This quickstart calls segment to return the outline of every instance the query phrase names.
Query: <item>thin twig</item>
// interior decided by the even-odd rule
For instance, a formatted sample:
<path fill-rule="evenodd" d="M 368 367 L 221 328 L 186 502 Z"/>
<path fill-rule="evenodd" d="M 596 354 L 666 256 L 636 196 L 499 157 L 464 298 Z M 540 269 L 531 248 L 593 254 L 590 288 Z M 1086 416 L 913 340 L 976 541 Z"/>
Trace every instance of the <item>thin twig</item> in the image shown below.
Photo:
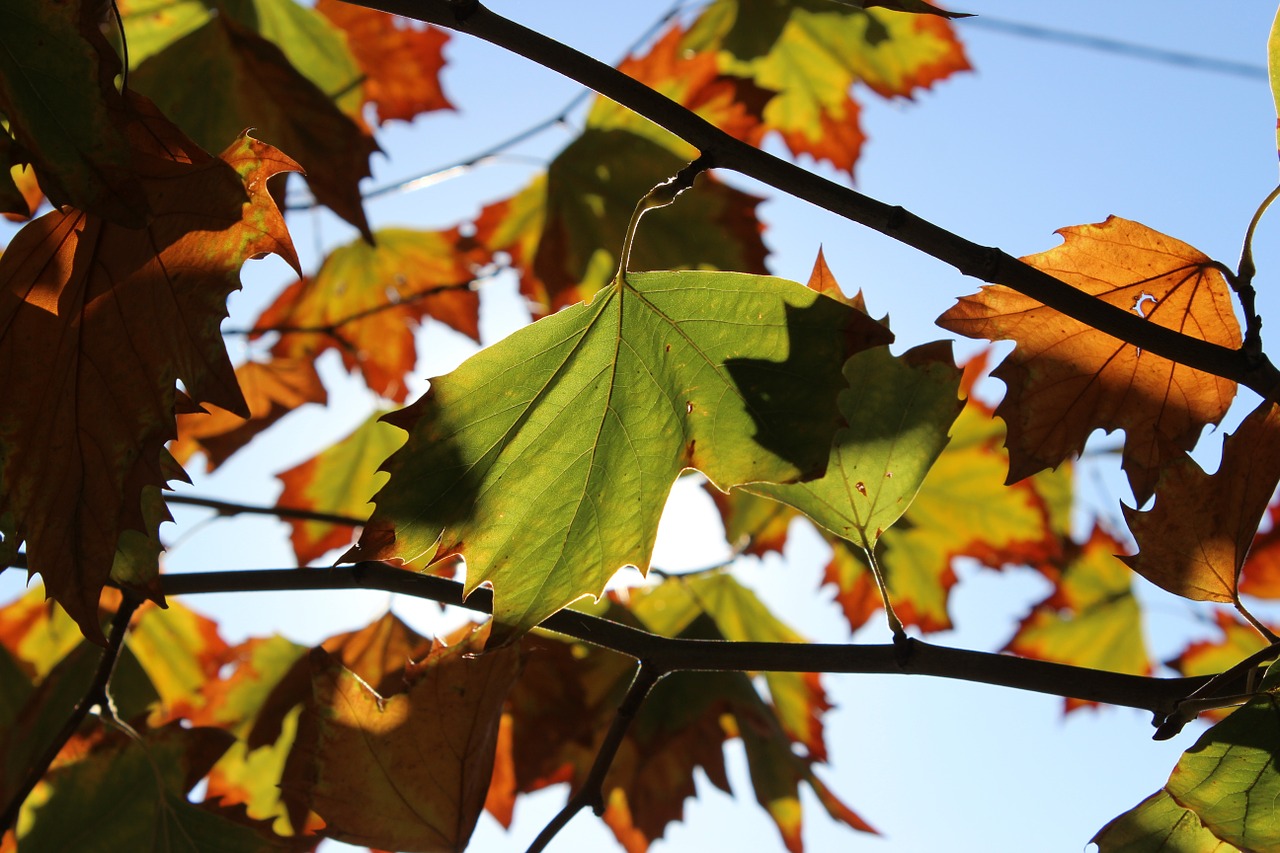
<path fill-rule="evenodd" d="M 896 645 L 729 642 L 665 637 L 573 610 L 561 610 L 542 623 L 542 628 L 648 662 L 662 671 L 796 672 L 910 674 L 949 678 L 1147 710 L 1163 719 L 1176 709 L 1177 703 L 1209 681 L 1209 677 L 1163 678 L 1122 674 L 999 654 L 946 648 L 914 639 L 907 657 Z M 464 599 L 462 583 L 372 562 L 331 568 L 275 569 L 161 575 L 160 582 L 166 595 L 226 592 L 373 589 L 413 596 L 482 613 L 492 613 L 492 592 L 485 588 L 476 589 Z M 1223 694 L 1241 692 L 1234 683 L 1220 685 Z"/>
<path fill-rule="evenodd" d="M 600 746 L 589 772 L 582 785 L 543 829 L 527 849 L 527 853 L 541 853 L 562 828 L 583 808 L 590 807 L 597 816 L 603 815 L 607 798 L 604 791 L 604 780 L 630 726 L 648 694 L 664 673 L 648 662 L 641 660 L 632 683 L 619 706 L 609 729 Z"/>
<path fill-rule="evenodd" d="M 511 51 L 577 81 L 644 116 L 696 147 L 713 167 L 732 169 L 881 233 L 983 281 L 1005 285 L 1117 339 L 1185 365 L 1244 384 L 1267 399 L 1280 401 L 1280 371 L 1263 355 L 1254 356 L 1178 332 L 1089 295 L 993 247 L 977 245 L 898 206 L 886 204 L 810 172 L 729 135 L 690 110 L 615 69 L 546 36 L 503 17 L 474 1 L 463 5 L 445 0 L 356 0 L 361 5 L 470 34 Z"/>
<path fill-rule="evenodd" d="M 204 507 L 213 509 L 221 516 L 232 516 L 244 514 L 250 514 L 274 516 L 284 519 L 292 519 L 323 522 L 354 527 L 363 526 L 367 520 L 356 517 L 281 506 L 251 505 L 195 496 L 165 494 L 166 503 Z"/>
<path fill-rule="evenodd" d="M 110 704 L 107 687 L 119 656 L 131 617 L 142 601 L 130 592 L 125 591 L 120 605 L 112 619 L 109 636 L 92 679 L 82 698 L 74 707 L 61 728 L 37 760 L 27 767 L 25 776 L 5 806 L 0 822 L 0 835 L 14 826 L 23 803 L 44 776 L 67 742 L 76 732 L 91 709 L 99 705 L 106 707 Z"/>

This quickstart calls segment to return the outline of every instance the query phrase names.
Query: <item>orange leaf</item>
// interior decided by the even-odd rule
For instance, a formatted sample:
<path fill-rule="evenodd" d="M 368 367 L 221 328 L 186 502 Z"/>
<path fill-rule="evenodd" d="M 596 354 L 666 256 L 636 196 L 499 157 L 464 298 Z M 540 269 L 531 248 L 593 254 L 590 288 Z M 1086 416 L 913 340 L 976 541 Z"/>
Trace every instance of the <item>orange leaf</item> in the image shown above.
<path fill-rule="evenodd" d="M 206 471 L 213 471 L 253 438 L 294 409 L 307 402 L 326 403 L 327 395 L 311 360 L 275 359 L 264 363 L 248 362 L 235 369 L 236 376 L 250 413 L 247 419 L 220 407 L 211 406 L 208 412 L 177 415 L 177 439 L 168 447 L 179 464 L 185 464 L 197 451 L 206 454 Z"/>
<path fill-rule="evenodd" d="M 288 287 L 254 324 L 257 334 L 279 329 L 282 335 L 271 351 L 276 357 L 313 360 L 328 349 L 338 349 L 348 370 L 359 369 L 371 390 L 400 403 L 409 395 L 405 379 L 418 361 L 414 335 L 417 324 L 430 316 L 478 341 L 479 296 L 468 287 L 475 276 L 457 228 L 442 232 L 387 229 L 378 232 L 375 246 L 358 239 L 331 252 L 314 279 L 302 279 Z"/>
<path fill-rule="evenodd" d="M 1280 598 L 1280 527 L 1277 523 L 1280 518 L 1280 502 L 1272 504 L 1269 511 L 1271 528 L 1265 533 L 1260 533 L 1255 536 L 1242 571 L 1239 587 L 1241 593 L 1268 599 Z"/>
<path fill-rule="evenodd" d="M 418 27 L 407 19 L 375 10 L 333 0 L 318 0 L 315 8 L 346 33 L 348 45 L 365 75 L 365 98 L 376 106 L 380 124 L 392 119 L 409 121 L 421 113 L 452 108 L 441 87 L 439 75 L 444 63 L 443 48 L 448 40 L 448 34 L 433 27 Z"/>
<path fill-rule="evenodd" d="M 1139 504 L 1151 497 L 1160 468 L 1194 446 L 1205 424 L 1216 424 L 1226 412 L 1237 387 L 1232 381 L 1199 372 L 1120 341 L 998 284 L 962 299 L 938 319 L 939 326 L 972 337 L 1017 341 L 1017 349 L 992 373 L 1009 387 L 996 413 L 1009 423 L 1010 483 L 1058 464 L 1080 451 L 1094 429 L 1126 430 L 1123 465 Z M 1242 342 L 1226 283 L 1209 258 L 1193 248 L 1136 223 L 1113 216 L 1102 224 L 1061 228 L 1062 246 L 1022 260 L 1105 302 L 1139 313 L 1151 322 L 1224 346 L 1235 348 Z"/>
<path fill-rule="evenodd" d="M 1132 569 L 1160 587 L 1186 598 L 1238 604 L 1237 580 L 1264 511 L 1280 479 L 1280 407 L 1264 402 L 1225 440 L 1221 465 L 1216 473 L 1208 476 L 1188 455 L 1166 466 L 1156 487 L 1156 501 L 1153 509 L 1142 513 L 1124 506 L 1126 519 L 1140 549 L 1136 555 L 1123 558 Z"/>
<path fill-rule="evenodd" d="M 145 229 L 125 229 L 68 207 L 26 225 L 0 259 L 0 362 L 8 366 L 0 391 L 0 517 L 12 512 L 19 540 L 26 539 L 30 571 L 42 574 L 49 590 L 91 639 L 103 640 L 97 620 L 98 596 L 111 570 L 121 533 L 128 530 L 147 531 L 142 504 L 143 487 L 164 485 L 163 444 L 174 435 L 175 385 L 180 379 L 191 397 L 240 412 L 245 406 L 219 331 L 227 296 L 239 287 L 239 267 L 249 258 L 275 252 L 296 265 L 296 256 L 279 212 L 265 189 L 268 177 L 298 167 L 274 148 L 245 136 L 237 140 L 218 158 L 211 158 L 186 139 L 142 98 L 135 98 L 136 119 L 129 131 L 153 219 Z"/>
<path fill-rule="evenodd" d="M 411 672 L 406 693 L 383 697 L 320 648 L 312 652 L 314 698 L 304 713 L 282 785 L 286 798 L 304 802 L 327 822 L 322 834 L 345 842 L 398 850 L 463 851 L 482 809 L 491 777 L 503 701 L 519 670 L 519 652 L 514 646 L 474 656 L 477 644 L 469 642 L 450 648 L 437 644 L 425 662 Z"/>

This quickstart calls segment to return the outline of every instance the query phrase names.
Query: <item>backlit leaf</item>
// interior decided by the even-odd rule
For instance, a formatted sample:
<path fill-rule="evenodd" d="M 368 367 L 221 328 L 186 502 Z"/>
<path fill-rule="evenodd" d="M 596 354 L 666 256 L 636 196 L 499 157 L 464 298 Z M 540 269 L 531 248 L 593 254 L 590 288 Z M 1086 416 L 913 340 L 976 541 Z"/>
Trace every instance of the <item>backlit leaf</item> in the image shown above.
<path fill-rule="evenodd" d="M 950 19 L 972 17 L 968 14 L 952 12 L 940 9 L 922 0 L 836 0 L 834 1 L 861 8 L 879 7 L 891 10 L 919 14 L 935 15 Z"/>
<path fill-rule="evenodd" d="M 517 196 L 488 208 L 478 220 L 476 240 L 493 252 L 507 252 L 522 272 L 521 290 L 530 301 L 550 311 L 587 298 L 608 285 L 617 267 L 616 255 L 637 200 L 653 187 L 677 173 L 687 162 L 657 142 L 626 130 L 588 129 L 553 160 L 545 177 L 539 177 Z M 718 269 L 763 273 L 766 253 L 755 212 L 758 198 L 725 185 L 709 175 L 702 175 L 694 188 L 681 196 L 680 203 L 641 220 L 631 259 L 632 269 Z"/>
<path fill-rule="evenodd" d="M 375 105 L 380 123 L 395 119 L 409 121 L 421 113 L 452 108 L 441 87 L 439 75 L 444 64 L 443 49 L 449 36 L 438 28 L 417 25 L 405 19 L 379 11 L 333 0 L 318 0 L 315 9 L 344 31 L 349 45 L 364 74 L 365 99 Z"/>
<path fill-rule="evenodd" d="M 1277 149 L 1280 153 L 1280 10 L 1278 10 L 1270 31 L 1267 44 L 1268 64 L 1268 73 L 1277 115 Z"/>
<path fill-rule="evenodd" d="M 101 4 L 87 0 L 53 3 L 42 0 L 13 0 L 0 7 L 0 112 L 7 118 L 9 130 L 38 170 L 43 188 L 58 205 L 70 205 L 125 226 L 140 227 L 146 220 L 151 199 L 134 167 L 134 146 L 127 121 L 131 110 L 126 98 L 116 89 L 115 78 L 120 69 L 119 59 L 99 29 Z M 221 139 L 222 146 L 243 128 Z"/>
<path fill-rule="evenodd" d="M 476 642 L 448 648 L 437 644 L 427 659 L 408 674 L 409 685 L 405 693 L 382 697 L 323 650 L 312 651 L 314 698 L 304 713 L 283 786 L 287 797 L 304 802 L 326 821 L 325 835 L 351 843 L 408 851 L 460 851 L 465 848 L 484 803 L 490 778 L 503 701 L 519 670 L 519 652 L 514 646 L 475 657 Z"/>
<path fill-rule="evenodd" d="M 850 93 L 854 84 L 861 82 L 883 97 L 907 97 L 958 71 L 969 69 L 968 61 L 949 24 L 940 17 L 908 15 L 892 11 L 853 9 L 818 0 L 719 0 L 708 7 L 695 23 L 684 46 L 688 49 L 720 51 L 722 71 L 752 79 L 759 88 L 778 93 L 764 108 L 765 131 L 777 131 L 793 154 L 808 154 L 849 172 L 854 168 L 864 137 L 858 125 L 859 106 Z"/>
<path fill-rule="evenodd" d="M 1238 601 L 1237 579 L 1258 525 L 1280 478 L 1280 408 L 1265 402 L 1246 418 L 1239 428 L 1225 440 L 1221 466 L 1215 474 L 1208 475 L 1188 456 L 1165 466 L 1156 488 L 1156 503 L 1148 513 L 1124 507 L 1125 515 L 1140 550 L 1136 555 L 1124 558 L 1126 563 L 1143 577 L 1175 594 L 1194 599 L 1230 603 Z"/>
<path fill-rule="evenodd" d="M 1109 823 L 1093 839 L 1103 853 L 1134 850 L 1257 851 L 1280 849 L 1280 767 L 1275 759 L 1280 750 L 1280 707 L 1275 693 L 1280 670 L 1273 666 L 1264 678 L 1258 696 L 1204 733 L 1192 748 L 1183 754 L 1161 792 Z M 1168 846 L 1175 841 L 1183 846 Z"/>
<path fill-rule="evenodd" d="M 1233 616 L 1230 612 L 1219 610 L 1213 614 L 1217 627 L 1222 632 L 1219 638 L 1192 642 L 1175 658 L 1165 663 L 1184 676 L 1216 675 L 1228 670 L 1248 657 L 1264 649 L 1269 645 L 1256 628 Z M 1210 719 L 1221 719 L 1234 708 L 1202 710 L 1201 715 Z"/>
<path fill-rule="evenodd" d="M 1107 671 L 1143 675 L 1150 674 L 1151 667 L 1144 639 L 1140 606 L 1131 589 L 1131 573 L 1115 555 L 1123 546 L 1099 528 L 1095 528 L 1089 540 L 1082 545 L 1070 544 L 1051 595 L 1036 605 L 1021 622 L 1005 650 L 1027 657 Z M 1065 705 L 1069 711 L 1086 703 L 1068 698 Z"/>
<path fill-rule="evenodd" d="M 163 444 L 174 435 L 175 384 L 180 379 L 190 397 L 236 411 L 244 406 L 220 333 L 227 295 L 239 287 L 239 270 L 245 260 L 271 252 L 297 263 L 283 220 L 264 188 L 268 177 L 297 167 L 273 148 L 248 137 L 239 138 L 217 159 L 202 153 L 139 98 L 136 135 L 140 148 L 135 154 L 154 217 L 147 229 L 125 229 L 68 207 L 26 225 L 0 259 L 0 360 L 8 367 L 0 391 L 0 515 L 14 513 L 18 539 L 26 539 L 30 571 L 43 574 L 48 589 L 91 638 L 103 638 L 96 617 L 99 594 L 111 570 L 123 531 L 149 531 L 141 497 L 146 487 L 161 487 L 173 472 L 165 466 Z"/>
<path fill-rule="evenodd" d="M 142 63 L 130 76 L 130 84 L 151 97 L 188 135 L 210 150 L 218 150 L 247 127 L 255 127 L 255 134 L 293 155 L 308 173 L 308 185 L 316 198 L 368 236 L 369 232 L 357 184 L 369 173 L 369 157 L 378 148 L 364 128 L 336 106 L 330 97 L 292 65 L 278 46 L 226 14 L 220 14 Z M 192 91 L 219 91 L 218 98 L 192 98 Z"/>
<path fill-rule="evenodd" d="M 126 35 L 131 69 L 162 50 L 170 44 L 197 29 L 209 20 L 213 13 L 207 0 L 115 0 Z"/>
<path fill-rule="evenodd" d="M 381 413 L 375 413 L 351 434 L 311 459 L 278 475 L 284 487 L 277 502 L 278 506 L 367 519 L 372 510 L 371 501 L 378 488 L 386 482 L 386 475 L 378 468 L 405 440 L 404 432 L 380 421 Z M 291 541 L 299 566 L 306 565 L 331 550 L 351 545 L 354 527 L 329 522 L 288 518 L 291 529 Z"/>
<path fill-rule="evenodd" d="M 236 368 L 235 373 L 249 412 L 248 419 L 211 404 L 205 413 L 178 414 L 177 419 L 177 438 L 169 448 L 175 459 L 183 465 L 197 452 L 205 454 L 207 471 L 213 471 L 253 438 L 293 410 L 306 403 L 326 403 L 327 395 L 311 359 L 274 359 L 264 362 L 248 362 Z"/>
<path fill-rule="evenodd" d="M 1139 504 L 1151 497 L 1160 468 L 1194 446 L 1205 425 L 1219 423 L 1235 394 L 1235 382 L 1205 374 L 1125 343 L 998 284 L 962 299 L 938 319 L 939 326 L 970 337 L 1016 341 L 1017 347 L 993 373 L 1009 387 L 996 412 L 1009 424 L 1010 483 L 1058 464 L 1080 451 L 1094 429 L 1125 430 L 1123 465 Z M 1060 229 L 1063 245 L 1022 260 L 1107 303 L 1141 314 L 1151 322 L 1233 349 L 1242 342 L 1227 283 L 1209 258 L 1191 247 L 1134 222 L 1111 216 L 1105 223 Z"/>
<path fill-rule="evenodd" d="M 760 556 L 773 552 L 781 554 L 786 543 L 791 521 L 802 515 L 783 503 L 759 497 L 741 489 L 735 489 L 726 494 L 710 484 L 705 484 L 704 489 L 713 499 L 724 523 L 726 540 L 733 549 L 741 549 L 741 553 Z"/>
<path fill-rule="evenodd" d="M 206 703 L 201 689 L 217 676 L 221 667 L 229 660 L 230 648 L 218 633 L 216 621 L 191 610 L 178 602 L 170 602 L 164 611 L 148 603 L 140 608 L 132 623 L 126 642 L 154 686 L 162 703 L 159 719 L 167 720 L 190 714 Z"/>
<path fill-rule="evenodd" d="M 1270 506 L 1267 514 L 1270 526 L 1267 532 L 1255 535 L 1241 573 L 1238 591 L 1245 594 L 1268 599 L 1280 598 L 1280 525 L 1276 524 L 1280 516 L 1280 502 L 1275 502 Z"/>
<path fill-rule="evenodd" d="M 456 229 L 442 232 L 384 228 L 376 234 L 376 246 L 360 238 L 329 253 L 315 278 L 299 280 L 284 291 L 259 317 L 254 327 L 259 333 L 279 329 L 280 338 L 271 351 L 279 358 L 313 359 L 329 349 L 338 349 L 349 371 L 359 370 L 372 391 L 400 403 L 409 395 L 405 380 L 416 364 L 415 330 L 429 316 L 478 341 L 479 297 L 469 286 L 476 276 Z"/>
<path fill-rule="evenodd" d="M 744 487 L 749 491 L 791 505 L 828 530 L 873 552 L 882 534 L 907 511 L 927 473 L 947 444 L 949 428 L 965 404 L 957 395 L 961 376 L 946 342 L 918 346 L 896 358 L 884 347 L 857 354 L 846 362 L 843 372 L 849 386 L 840 393 L 840 408 L 848 425 L 836 433 L 826 474 L 817 480 L 788 485 L 757 484 Z"/>
<path fill-rule="evenodd" d="M 837 370 L 850 353 L 887 340 L 890 334 L 861 313 L 784 280 L 729 273 L 664 272 L 631 275 L 592 300 L 545 318 L 472 357 L 453 373 L 433 381 L 429 394 L 387 420 L 410 431 L 407 445 L 389 459 L 390 482 L 377 495 L 374 515 L 348 559 L 413 559 L 461 554 L 467 561 L 467 592 L 488 581 L 495 587 L 495 617 L 505 630 L 524 631 L 578 597 L 599 594 L 610 575 L 627 564 L 647 571 L 661 511 L 674 478 L 686 467 L 697 468 L 721 489 L 746 482 L 793 480 L 822 471 L 836 423 L 835 396 L 844 379 Z M 480 390 L 502 389 L 500 406 Z"/>

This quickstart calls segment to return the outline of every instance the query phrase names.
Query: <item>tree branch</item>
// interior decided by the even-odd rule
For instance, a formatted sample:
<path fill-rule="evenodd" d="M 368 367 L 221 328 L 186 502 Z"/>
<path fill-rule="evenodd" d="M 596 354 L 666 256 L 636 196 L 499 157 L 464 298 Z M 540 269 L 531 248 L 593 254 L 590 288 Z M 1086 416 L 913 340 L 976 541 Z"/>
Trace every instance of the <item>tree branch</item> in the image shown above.
<path fill-rule="evenodd" d="M 214 509 L 219 516 L 232 516 L 244 514 L 268 515 L 284 519 L 292 519 L 323 522 L 354 527 L 364 526 L 366 519 L 303 509 L 278 506 L 251 505 L 194 496 L 188 496 L 165 493 L 164 498 L 167 503 L 202 507 Z"/>
<path fill-rule="evenodd" d="M 665 637 L 572 610 L 561 610 L 542 623 L 542 628 L 650 663 L 657 671 L 805 672 L 926 675 L 994 685 L 1151 711 L 1161 720 L 1175 711 L 1180 701 L 1209 682 L 1209 677 L 1161 678 L 1120 674 L 999 654 L 947 648 L 910 639 L 904 649 L 895 644 L 875 645 L 735 642 Z M 346 567 L 233 571 L 161 575 L 160 581 L 165 595 L 225 592 L 371 589 L 404 594 L 487 614 L 492 612 L 492 591 L 479 588 L 464 600 L 462 583 L 367 561 Z M 1222 694 L 1241 692 L 1242 679 L 1218 685 Z"/>
<path fill-rule="evenodd" d="M 1234 350 L 1174 331 L 1086 294 L 996 248 L 977 245 L 899 207 L 886 204 L 814 174 L 730 136 L 691 111 L 610 66 L 499 15 L 473 0 L 348 0 L 362 5 L 473 35 L 558 72 L 637 112 L 697 147 L 713 167 L 732 169 L 877 231 L 983 281 L 1005 285 L 1116 338 L 1184 365 L 1242 383 L 1267 399 L 1280 402 L 1280 371 L 1263 355 Z"/>

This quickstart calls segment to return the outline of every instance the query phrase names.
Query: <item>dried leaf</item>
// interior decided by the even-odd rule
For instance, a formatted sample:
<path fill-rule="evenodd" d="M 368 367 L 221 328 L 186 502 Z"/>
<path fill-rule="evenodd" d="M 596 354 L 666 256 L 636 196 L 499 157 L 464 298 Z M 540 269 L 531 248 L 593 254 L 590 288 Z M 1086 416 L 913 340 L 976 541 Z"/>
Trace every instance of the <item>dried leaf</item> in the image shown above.
<path fill-rule="evenodd" d="M 1094 429 L 1126 430 L 1123 465 L 1139 504 L 1151 497 L 1160 469 L 1194 446 L 1205 425 L 1219 423 L 1235 394 L 1236 383 L 1189 368 L 1120 341 L 999 284 L 962 299 L 937 320 L 941 327 L 971 337 L 1017 341 L 1016 350 L 992 373 L 1009 387 L 996 412 L 1009 423 L 1010 483 L 1057 464 L 1078 453 Z M 1208 257 L 1189 246 L 1136 223 L 1113 216 L 1102 224 L 1061 228 L 1062 246 L 1022 260 L 1105 302 L 1142 315 L 1149 321 L 1226 347 L 1237 348 L 1242 340 L 1226 282 Z"/>

